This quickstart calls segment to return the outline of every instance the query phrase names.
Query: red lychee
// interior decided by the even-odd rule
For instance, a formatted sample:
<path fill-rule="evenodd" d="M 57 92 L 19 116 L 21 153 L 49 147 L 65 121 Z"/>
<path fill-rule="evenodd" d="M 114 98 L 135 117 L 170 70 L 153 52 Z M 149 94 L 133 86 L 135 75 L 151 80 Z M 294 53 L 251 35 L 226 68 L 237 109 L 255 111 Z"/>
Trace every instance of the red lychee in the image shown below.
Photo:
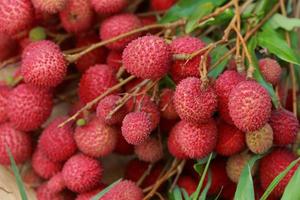
<path fill-rule="evenodd" d="M 55 193 L 51 191 L 49 191 L 49 190 L 46 183 L 45 183 L 41 185 L 37 188 L 37 192 L 36 195 L 38 200 L 64 200 L 64 198 L 63 194 L 59 193 Z"/>
<path fill-rule="evenodd" d="M 4 85 L 0 85 L 0 123 L 3 123 L 8 120 L 7 111 L 8 97 L 10 92 L 10 88 L 8 86 Z"/>
<path fill-rule="evenodd" d="M 177 0 L 151 0 L 151 6 L 154 10 L 159 11 L 166 10 L 168 9 L 175 4 Z"/>
<path fill-rule="evenodd" d="M 149 36 L 144 36 L 137 39 L 128 44 L 128 46 L 124 49 L 122 57 L 123 59 L 123 63 L 125 68 L 129 73 L 134 75 L 140 78 L 147 79 L 155 79 L 160 78 L 167 74 L 171 64 L 172 58 L 171 50 L 168 44 L 161 38 L 157 36 L 147 35 Z"/>
<path fill-rule="evenodd" d="M 127 6 L 128 2 L 127 0 L 91 0 L 91 3 L 98 14 L 104 15 L 108 15 L 115 14 L 120 12 Z"/>
<path fill-rule="evenodd" d="M 54 193 L 56 193 L 60 192 L 65 189 L 65 185 L 62 175 L 62 173 L 60 172 L 56 174 L 47 181 L 47 186 L 48 190 Z"/>
<path fill-rule="evenodd" d="M 143 143 L 149 136 L 151 132 L 151 120 L 148 114 L 144 112 L 131 112 L 125 116 L 124 121 L 123 119 L 121 130 L 122 130 L 122 134 L 125 139 L 129 144 L 138 145 Z"/>
<path fill-rule="evenodd" d="M 57 45 L 51 41 L 44 40 L 40 41 L 34 42 L 28 45 L 24 50 L 22 55 L 22 59 L 21 72 L 25 82 L 36 86 L 48 88 L 56 86 L 62 82 L 66 74 L 67 70 L 67 65 L 63 54 Z"/>
<path fill-rule="evenodd" d="M 32 24 L 33 20 L 33 16 L 34 10 L 30 0 L 0 0 L 0 32 L 9 35 L 13 35 L 25 30 L 27 28 Z"/>
<path fill-rule="evenodd" d="M 106 185 L 104 184 L 100 184 L 100 186 L 96 189 L 91 191 L 78 194 L 75 200 L 90 200 L 96 195 L 104 189 L 106 188 Z"/>
<path fill-rule="evenodd" d="M 262 159 L 260 163 L 259 174 L 261 185 L 264 190 L 266 190 L 275 177 L 279 175 L 283 170 L 285 170 L 288 165 L 297 158 L 290 150 L 283 148 L 279 148 L 275 149 L 269 154 L 263 158 Z M 283 194 L 285 188 L 293 175 L 297 169 L 299 165 L 298 163 L 297 165 L 292 168 L 287 174 L 279 183 L 275 188 L 271 194 L 278 198 Z"/>
<path fill-rule="evenodd" d="M 235 125 L 241 130 L 245 132 L 258 130 L 264 126 L 270 118 L 272 105 L 270 96 L 267 90 L 255 81 L 242 81 L 230 92 L 228 106 L 230 115 Z"/>
<path fill-rule="evenodd" d="M 196 180 L 189 176 L 180 176 L 177 182 L 177 185 L 181 188 L 185 189 L 186 192 L 190 195 L 194 193 L 196 191 L 198 184 Z"/>
<path fill-rule="evenodd" d="M 282 71 L 280 66 L 276 60 L 269 58 L 259 59 L 259 67 L 262 74 L 266 81 L 272 84 L 273 85 L 277 85 L 277 84 L 280 80 L 280 78 Z"/>
<path fill-rule="evenodd" d="M 100 27 L 100 38 L 103 40 L 107 40 L 115 37 L 141 27 L 142 26 L 141 22 L 138 17 L 133 14 L 125 13 L 123 14 L 116 15 L 108 18 L 103 21 Z M 130 42 L 140 36 L 140 33 L 137 33 L 123 38 L 112 43 L 105 45 L 110 49 L 117 50 L 121 50 Z"/>
<path fill-rule="evenodd" d="M 65 6 L 67 2 L 67 0 L 32 0 L 32 3 L 36 9 L 41 11 L 47 13 L 53 14 L 58 12 L 62 10 Z"/>
<path fill-rule="evenodd" d="M 135 152 L 137 156 L 140 160 L 153 163 L 159 161 L 163 156 L 163 147 L 160 141 L 156 139 L 152 138 L 149 138 L 141 144 L 136 146 L 135 147 Z"/>
<path fill-rule="evenodd" d="M 183 151 L 182 147 L 180 146 L 179 135 L 182 130 L 182 123 L 176 123 L 178 124 L 174 125 L 169 134 L 168 141 L 167 143 L 168 149 L 172 156 L 173 156 L 179 159 L 187 159 L 188 157 Z"/>
<path fill-rule="evenodd" d="M 229 156 L 238 153 L 244 149 L 246 145 L 245 144 L 245 133 L 238 129 L 234 126 L 221 121 L 221 122 L 218 123 L 218 139 L 216 147 L 216 152 L 221 155 L 225 156 Z"/>
<path fill-rule="evenodd" d="M 0 60 L 1 62 L 7 59 L 15 54 L 17 49 L 17 44 L 15 40 L 14 40 L 8 35 L 1 33 L 0 34 Z"/>
<path fill-rule="evenodd" d="M 67 188 L 71 190 L 72 191 L 79 193 L 90 191 L 97 188 L 100 184 L 100 180 L 102 176 L 102 167 L 99 161 L 91 158 L 82 154 L 78 154 L 73 156 L 64 164 L 62 171 L 63 179 Z"/>
<path fill-rule="evenodd" d="M 122 52 L 111 50 L 108 54 L 106 61 L 107 65 L 108 65 L 113 68 L 116 72 L 119 70 L 122 65 Z"/>
<path fill-rule="evenodd" d="M 70 123 L 66 124 L 62 127 L 58 127 L 59 125 L 67 119 L 67 117 L 59 117 L 52 121 L 48 126 L 42 133 L 39 139 L 39 145 L 42 151 L 46 154 L 48 158 L 54 161 L 64 161 L 68 159 L 70 157 L 76 152 L 77 148 L 75 141 L 73 137 L 73 130 Z"/>
<path fill-rule="evenodd" d="M 297 119 L 292 112 L 286 110 L 282 108 L 277 110 L 272 111 L 271 117 L 269 123 L 271 125 L 273 132 L 274 140 L 274 144 L 279 145 L 286 145 L 294 143 L 296 139 L 296 135 L 298 130 L 299 130 L 299 123 Z"/>
<path fill-rule="evenodd" d="M 174 104 L 177 112 L 181 119 L 188 121 L 186 122 L 200 123 L 204 123 L 210 120 L 217 107 L 217 97 L 214 90 L 211 86 L 207 86 L 206 88 L 202 88 L 201 85 L 202 84 L 200 79 L 192 77 L 190 77 L 183 80 L 176 86 L 176 90 L 174 96 Z"/>
<path fill-rule="evenodd" d="M 120 129 L 117 129 L 118 134 L 117 135 L 117 142 L 115 147 L 114 152 L 121 155 L 130 155 L 134 153 L 134 149 L 133 145 L 132 145 L 128 143 L 127 142 L 124 137 L 123 137 Z"/>
<path fill-rule="evenodd" d="M 9 123 L 5 123 L 0 125 L 0 163 L 4 165 L 10 165 L 10 161 L 9 156 L 7 150 L 9 149 L 14 159 L 17 164 L 20 164 L 26 161 L 31 156 L 32 148 L 32 143 L 31 139 L 28 134 L 25 133 L 14 129 Z"/>
<path fill-rule="evenodd" d="M 173 103 L 174 91 L 172 90 L 167 88 L 162 90 L 160 97 L 159 107 L 161 111 L 162 117 L 168 119 L 173 120 L 178 118 L 178 115 L 175 109 L 174 102 Z"/>
<path fill-rule="evenodd" d="M 105 156 L 109 154 L 113 151 L 117 141 L 117 136 L 118 132 L 114 128 L 107 125 L 101 120 L 97 118 L 93 118 L 87 125 L 79 127 L 77 127 L 75 131 L 74 138 L 80 151 L 89 156 L 94 157 L 100 157 Z"/>
<path fill-rule="evenodd" d="M 49 91 L 42 89 L 37 88 L 26 84 L 21 84 L 12 90 L 8 98 L 8 102 L 11 102 L 7 106 L 8 116 L 10 121 L 17 129 L 25 131 L 29 131 L 33 130 L 37 128 L 48 118 L 51 113 L 52 109 L 52 95 Z"/>
<path fill-rule="evenodd" d="M 100 64 L 102 65 L 96 65 L 89 68 L 83 75 L 80 81 L 79 88 L 79 95 L 80 99 L 83 103 L 87 103 L 91 101 L 95 98 L 100 95 L 104 92 L 109 88 L 116 84 L 117 82 L 114 72 L 109 66 Z"/>

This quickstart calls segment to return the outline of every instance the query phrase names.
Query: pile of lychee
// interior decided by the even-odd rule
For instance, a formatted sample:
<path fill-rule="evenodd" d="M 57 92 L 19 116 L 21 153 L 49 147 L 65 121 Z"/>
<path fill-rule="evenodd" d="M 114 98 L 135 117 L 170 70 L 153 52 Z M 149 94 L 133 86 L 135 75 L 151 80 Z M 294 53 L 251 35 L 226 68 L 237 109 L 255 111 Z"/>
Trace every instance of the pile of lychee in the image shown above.
<path fill-rule="evenodd" d="M 141 16 L 134 14 L 130 9 L 133 3 L 123 0 L 0 0 L 0 62 L 16 57 L 14 74 L 0 83 L 0 164 L 10 166 L 9 150 L 18 165 L 30 166 L 22 175 L 24 183 L 36 188 L 38 200 L 89 199 L 112 183 L 102 179 L 103 175 L 110 177 L 115 175 L 104 167 L 106 160 L 119 154 L 125 164 L 120 164 L 123 180 L 118 183 L 100 199 L 107 200 L 142 200 L 145 195 L 143 189 L 153 186 L 165 171 L 165 167 L 170 159 L 186 160 L 186 164 L 177 182 L 178 186 L 184 188 L 190 195 L 196 190 L 200 177 L 193 168 L 194 161 L 205 158 L 214 152 L 218 154 L 209 166 L 212 182 L 208 193 L 213 196 L 220 193 L 223 199 L 232 199 L 242 170 L 255 154 L 266 154 L 252 169 L 256 195 L 261 195 L 275 177 L 297 158 L 290 147 L 296 142 L 299 123 L 296 116 L 290 111 L 292 106 L 284 103 L 278 107 L 273 106 L 270 95 L 264 87 L 243 72 L 238 72 L 234 62 L 215 79 L 200 76 L 199 68 L 204 52 L 187 60 L 175 59 L 177 54 L 191 54 L 207 46 L 200 38 L 186 35 L 164 38 L 159 29 L 133 33 L 84 54 L 73 63 L 69 62 L 66 52 L 71 49 L 81 51 L 93 44 L 114 39 L 123 34 L 157 22 L 154 16 Z M 275 58 L 266 57 L 259 60 L 259 68 L 265 80 L 274 86 L 280 87 L 282 69 Z M 297 164 L 272 192 L 272 198 L 278 199 L 298 166 Z M 149 5 L 140 5 L 156 11 L 167 9 L 176 2 L 171 0 L 166 1 L 152 0 Z M 43 28 L 48 36 L 34 42 L 30 34 L 32 29 L 38 26 Z M 209 70 L 211 64 L 209 54 L 204 65 Z M 166 183 L 158 190 L 167 191 L 170 183 Z M 172 80 L 172 84 L 162 84 L 167 78 Z M 58 113 L 63 103 L 65 112 Z M 287 97 L 279 96 L 285 103 Z M 65 35 L 65 40 L 56 40 Z"/>

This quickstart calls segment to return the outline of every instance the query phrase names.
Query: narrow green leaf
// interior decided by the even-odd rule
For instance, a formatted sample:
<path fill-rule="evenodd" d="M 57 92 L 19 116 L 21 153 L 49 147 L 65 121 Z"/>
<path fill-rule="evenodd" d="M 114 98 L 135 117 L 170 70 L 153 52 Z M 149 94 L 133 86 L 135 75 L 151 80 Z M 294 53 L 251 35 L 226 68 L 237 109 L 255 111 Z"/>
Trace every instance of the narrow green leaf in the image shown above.
<path fill-rule="evenodd" d="M 300 19 L 296 18 L 289 18 L 280 14 L 276 13 L 268 21 L 269 24 L 273 29 L 282 28 L 288 31 L 290 31 L 297 27 L 300 27 Z"/>
<path fill-rule="evenodd" d="M 205 187 L 204 188 L 199 198 L 199 200 L 206 200 L 207 194 L 209 189 L 211 185 L 212 180 L 211 176 L 211 172 L 209 170 L 208 172 L 208 180 Z"/>
<path fill-rule="evenodd" d="M 286 175 L 300 160 L 300 158 L 299 158 L 295 160 L 288 165 L 288 167 L 277 176 L 274 179 L 268 187 L 265 192 L 262 196 L 260 200 L 266 200 L 274 189 L 279 183 Z"/>
<path fill-rule="evenodd" d="M 254 12 L 254 14 L 260 17 L 261 19 L 264 15 L 264 14 L 271 10 L 276 2 L 278 1 L 276 0 L 260 0 L 256 5 Z"/>
<path fill-rule="evenodd" d="M 10 161 L 12 170 L 13 170 L 14 175 L 16 179 L 17 184 L 21 197 L 22 200 L 28 200 L 24 185 L 24 184 L 20 175 L 19 170 L 16 164 L 12 154 L 11 151 L 8 146 L 6 146 L 6 150 L 9 156 Z"/>
<path fill-rule="evenodd" d="M 296 199 L 300 199 L 300 192 L 299 188 L 300 182 L 300 167 L 298 167 L 298 168 L 293 176 L 286 187 L 282 197 L 281 200 L 287 200 Z"/>
<path fill-rule="evenodd" d="M 181 188 L 181 191 L 183 195 L 184 199 L 185 200 L 190 200 L 190 198 L 187 192 L 184 188 Z"/>
<path fill-rule="evenodd" d="M 218 59 L 228 52 L 228 47 L 227 49 L 225 45 L 218 45 L 211 53 L 211 61 L 212 65 L 218 61 Z M 230 58 L 231 57 L 228 57 L 225 59 L 215 67 L 209 71 L 208 76 L 213 78 L 217 78 L 224 70 Z"/>
<path fill-rule="evenodd" d="M 119 183 L 122 179 L 120 179 L 116 181 L 110 185 L 100 192 L 93 197 L 92 200 L 97 200 L 104 196 L 106 193 L 110 191 L 113 187 Z"/>
<path fill-rule="evenodd" d="M 174 198 L 174 200 L 182 200 L 182 196 L 180 188 L 177 186 L 176 185 L 172 193 L 172 194 Z"/>

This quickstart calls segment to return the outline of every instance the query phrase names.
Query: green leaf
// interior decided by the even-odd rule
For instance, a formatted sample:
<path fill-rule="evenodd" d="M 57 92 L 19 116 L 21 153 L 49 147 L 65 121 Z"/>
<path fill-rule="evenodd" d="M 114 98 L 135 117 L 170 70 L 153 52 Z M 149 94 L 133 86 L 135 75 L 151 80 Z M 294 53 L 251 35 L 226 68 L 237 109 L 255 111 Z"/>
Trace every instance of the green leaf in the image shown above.
<path fill-rule="evenodd" d="M 193 167 L 196 172 L 200 175 L 201 175 L 204 169 L 204 164 L 206 164 L 210 158 L 210 155 L 202 159 L 198 160 L 197 161 L 196 165 L 195 163 Z M 214 159 L 216 157 L 216 153 L 214 151 L 212 154 L 212 158 L 210 159 Z"/>
<path fill-rule="evenodd" d="M 16 164 L 12 154 L 11 151 L 8 146 L 6 146 L 6 150 L 9 156 L 10 161 L 12 170 L 13 170 L 14 175 L 16 179 L 17 184 L 21 197 L 22 200 L 28 200 L 24 185 L 24 184 L 20 175 L 19 170 Z"/>
<path fill-rule="evenodd" d="M 184 188 L 181 188 L 181 191 L 183 195 L 184 199 L 185 200 L 190 200 L 190 198 L 187 192 Z"/>
<path fill-rule="evenodd" d="M 199 200 L 206 200 L 206 197 L 209 189 L 211 185 L 212 180 L 210 170 L 208 173 L 208 180 L 205 187 L 202 192 L 199 198 Z"/>
<path fill-rule="evenodd" d="M 269 25 L 274 29 L 281 28 L 286 29 L 284 30 L 290 31 L 297 27 L 300 27 L 300 19 L 296 18 L 289 18 L 280 14 L 277 13 L 273 15 L 271 19 L 268 20 Z"/>
<path fill-rule="evenodd" d="M 288 167 L 277 176 L 274 179 L 268 187 L 265 192 L 262 196 L 260 200 L 266 200 L 271 193 L 274 189 L 279 183 L 286 175 L 300 160 L 300 158 L 299 158 L 295 160 L 288 165 Z"/>
<path fill-rule="evenodd" d="M 182 196 L 180 188 L 177 186 L 176 185 L 172 193 L 174 198 L 174 200 L 182 200 Z"/>
<path fill-rule="evenodd" d="M 300 167 L 298 167 L 298 168 L 293 176 L 286 187 L 282 197 L 281 200 L 287 200 L 296 199 L 300 199 L 300 192 L 299 188 L 300 182 Z"/>
<path fill-rule="evenodd" d="M 30 30 L 29 35 L 30 40 L 33 41 L 38 41 L 46 39 L 47 36 L 44 28 L 42 27 L 38 27 L 40 26 L 36 27 Z"/>
<path fill-rule="evenodd" d="M 172 79 L 169 75 L 164 76 L 160 81 L 159 83 L 159 87 L 160 89 L 167 88 L 171 88 L 173 89 L 177 86 L 176 85 Z"/>
<path fill-rule="evenodd" d="M 217 62 L 220 57 L 221 57 L 229 51 L 227 47 L 224 45 L 219 45 L 210 53 L 211 57 L 211 61 L 212 65 Z M 212 69 L 209 71 L 208 76 L 213 78 L 217 78 L 224 70 L 230 58 L 231 57 L 228 57 L 225 59 L 220 63 Z"/>
<path fill-rule="evenodd" d="M 253 183 L 251 172 L 251 170 L 256 161 L 263 157 L 263 155 L 255 155 L 249 160 L 247 164 L 243 169 L 241 173 L 237 187 L 234 198 L 236 200 L 255 200 Z"/>
<path fill-rule="evenodd" d="M 110 191 L 113 187 L 119 183 L 122 179 L 120 179 L 116 181 L 110 185 L 100 192 L 93 197 L 92 200 L 97 200 L 104 196 L 106 193 Z"/>
<path fill-rule="evenodd" d="M 228 8 L 230 9 L 227 9 L 223 12 L 217 16 L 215 17 L 210 18 L 201 24 L 199 24 L 199 27 L 202 27 L 210 25 L 210 26 L 213 25 L 221 25 L 226 24 L 233 18 L 234 14 L 234 9 L 232 8 Z"/>
<path fill-rule="evenodd" d="M 278 1 L 276 0 L 261 0 L 260 2 L 259 0 L 255 8 L 254 13 L 256 15 L 260 17 L 261 19 L 264 15 L 264 14 L 271 10 L 276 2 Z"/>

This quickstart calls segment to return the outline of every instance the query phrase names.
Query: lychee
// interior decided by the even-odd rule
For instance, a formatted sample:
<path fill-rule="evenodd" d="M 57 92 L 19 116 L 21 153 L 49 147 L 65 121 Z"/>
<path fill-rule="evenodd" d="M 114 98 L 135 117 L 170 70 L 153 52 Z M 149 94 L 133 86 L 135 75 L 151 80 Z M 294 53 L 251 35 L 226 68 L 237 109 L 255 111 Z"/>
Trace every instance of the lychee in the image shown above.
<path fill-rule="evenodd" d="M 47 156 L 49 158 L 54 161 L 64 161 L 68 159 L 70 157 L 76 152 L 77 148 L 75 141 L 73 137 L 73 130 L 70 123 L 66 124 L 62 127 L 58 127 L 59 125 L 67 119 L 67 117 L 58 117 L 48 125 L 48 126 L 42 133 L 39 139 L 39 145 L 41 149 Z"/>
<path fill-rule="evenodd" d="M 106 61 L 107 65 L 108 65 L 113 68 L 116 72 L 119 70 L 122 65 L 122 52 L 111 50 L 108 54 L 107 59 L 106 57 Z"/>
<path fill-rule="evenodd" d="M 296 136 L 297 132 L 299 129 L 299 123 L 297 119 L 292 112 L 286 110 L 282 108 L 277 110 L 272 111 L 271 117 L 269 123 L 271 125 L 273 132 L 274 140 L 274 144 L 279 145 L 284 145 L 291 144 L 296 140 Z"/>
<path fill-rule="evenodd" d="M 115 147 L 114 152 L 121 155 L 130 155 L 134 153 L 134 149 L 133 145 L 132 145 L 128 143 L 127 142 L 124 137 L 123 137 L 120 129 L 117 129 L 117 142 Z"/>
<path fill-rule="evenodd" d="M 49 88 L 54 87 L 61 83 L 66 75 L 67 69 L 67 65 L 63 54 L 57 45 L 51 41 L 44 40 L 40 41 L 34 42 L 28 45 L 24 50 L 22 55 L 22 59 L 21 72 L 25 82 L 36 86 Z"/>
<path fill-rule="evenodd" d="M 245 133 L 235 127 L 234 125 L 230 125 L 222 121 L 218 123 L 218 139 L 216 147 L 216 152 L 221 155 L 225 156 L 229 156 L 238 153 L 244 149 L 246 145 L 245 144 Z"/>
<path fill-rule="evenodd" d="M 52 95 L 49 91 L 31 86 L 26 84 L 21 84 L 12 90 L 8 98 L 8 102 L 11 102 L 7 106 L 7 111 L 10 122 L 19 130 L 25 131 L 29 131 L 33 130 L 37 128 L 48 118 L 51 113 L 52 109 Z"/>
<path fill-rule="evenodd" d="M 108 15 L 115 14 L 120 12 L 127 6 L 128 2 L 127 0 L 91 0 L 91 3 L 98 14 L 104 15 Z"/>
<path fill-rule="evenodd" d="M 56 174 L 47 181 L 47 186 L 48 190 L 54 193 L 56 193 L 60 192 L 65 189 L 65 185 L 62 175 L 62 173 L 60 172 Z"/>
<path fill-rule="evenodd" d="M 137 156 L 140 160 L 153 163 L 159 161 L 163 156 L 163 148 L 162 143 L 158 140 L 153 138 L 149 138 L 141 144 L 135 146 L 135 152 Z"/>
<path fill-rule="evenodd" d="M 180 146 L 179 135 L 182 130 L 182 123 L 176 123 L 178 124 L 174 125 L 169 134 L 168 140 L 167 142 L 167 146 L 169 151 L 171 155 L 179 159 L 187 159 L 188 157 L 183 151 L 182 147 Z"/>
<path fill-rule="evenodd" d="M 62 10 L 65 6 L 67 2 L 67 0 L 32 0 L 32 3 L 33 5 L 36 9 L 41 11 L 47 13 L 53 14 L 58 12 Z"/>
<path fill-rule="evenodd" d="M 196 191 L 198 184 L 196 180 L 189 176 L 180 176 L 177 182 L 177 185 L 181 188 L 185 189 L 186 192 L 190 195 L 191 195 Z"/>
<path fill-rule="evenodd" d="M 151 6 L 154 10 L 159 11 L 166 10 L 168 9 L 175 4 L 177 0 L 151 0 Z"/>
<path fill-rule="evenodd" d="M 124 121 L 123 119 L 121 130 L 122 130 L 122 134 L 125 139 L 129 144 L 138 145 L 143 143 L 149 136 L 151 132 L 151 120 L 148 114 L 144 112 L 131 112 L 125 116 Z"/>
<path fill-rule="evenodd" d="M 100 184 L 97 189 L 91 191 L 78 194 L 75 200 L 90 200 L 96 195 L 102 191 L 102 190 L 106 188 L 106 185 L 104 184 Z"/>
<path fill-rule="evenodd" d="M 100 38 L 103 40 L 107 40 L 116 37 L 120 35 L 131 31 L 141 27 L 142 26 L 141 22 L 138 17 L 133 14 L 126 13 L 122 13 L 124 14 L 115 15 L 108 18 L 103 21 L 100 27 Z M 116 50 L 121 50 L 126 47 L 127 44 L 133 40 L 140 36 L 140 33 L 136 33 L 106 45 L 109 49 Z"/>
<path fill-rule="evenodd" d="M 270 184 L 274 179 L 277 176 L 287 168 L 289 164 L 297 158 L 291 151 L 285 148 L 276 148 L 269 154 L 263 158 L 262 159 L 260 163 L 259 174 L 262 189 L 266 190 Z M 299 162 L 297 165 L 293 167 L 279 183 L 274 189 L 271 194 L 276 197 L 279 198 L 283 193 L 285 188 L 290 180 L 297 169 L 299 165 Z"/>
<path fill-rule="evenodd" d="M 266 152 L 272 147 L 273 143 L 273 131 L 270 125 L 267 123 L 264 127 L 256 131 L 246 133 L 246 143 L 248 147 L 253 153 L 258 154 L 262 154 Z"/>
<path fill-rule="evenodd" d="M 166 88 L 161 91 L 159 106 L 159 107 L 161 111 L 162 117 L 172 120 L 173 119 L 177 119 L 178 117 L 178 115 L 175 109 L 174 102 L 173 103 L 174 92 L 173 90 Z"/>
<path fill-rule="evenodd" d="M 0 34 L 0 62 L 1 62 L 7 59 L 15 54 L 17 49 L 17 45 L 16 41 L 12 39 L 9 35 L 1 33 Z"/>
<path fill-rule="evenodd" d="M 37 192 L 36 195 L 38 200 L 64 200 L 64 198 L 63 194 L 59 193 L 55 193 L 51 191 L 50 192 L 47 186 L 47 183 L 45 183 L 41 185 L 37 188 Z"/>
<path fill-rule="evenodd" d="M 144 36 L 137 39 L 128 44 L 128 46 L 124 49 L 122 57 L 124 66 L 127 71 L 131 74 L 144 79 L 155 79 L 160 78 L 167 74 L 171 64 L 172 58 L 171 50 L 168 44 L 161 38 L 157 36 L 147 35 L 149 36 Z"/>
<path fill-rule="evenodd" d="M 228 106 L 230 115 L 235 125 L 241 130 L 245 132 L 258 130 L 264 126 L 270 118 L 272 105 L 270 96 L 267 90 L 258 83 L 254 81 L 242 81 L 230 92 Z"/>
<path fill-rule="evenodd" d="M 8 97 L 10 92 L 10 88 L 8 86 L 4 85 L 0 85 L 0 123 L 3 123 L 8 120 L 7 111 L 7 104 L 9 103 L 8 101 Z"/>
<path fill-rule="evenodd" d="M 117 136 L 118 132 L 114 128 L 107 125 L 101 120 L 97 118 L 93 118 L 87 125 L 81 127 L 77 127 L 75 131 L 74 138 L 80 151 L 89 156 L 94 157 L 100 157 L 105 156 L 109 154 L 113 151 L 117 141 Z"/>
<path fill-rule="evenodd" d="M 174 102 L 175 108 L 177 112 L 181 119 L 188 121 L 186 122 L 199 123 L 204 123 L 210 120 L 217 107 L 217 97 L 214 90 L 211 86 L 207 86 L 206 88 L 202 88 L 201 85 L 202 83 L 200 79 L 194 77 L 190 77 L 181 81 L 176 87 L 174 98 Z"/>
<path fill-rule="evenodd" d="M 201 61 L 201 57 L 205 52 L 202 53 L 188 60 L 176 60 L 174 61 L 170 70 L 170 74 L 171 74 L 173 80 L 177 83 L 184 79 L 188 77 L 199 77 L 199 65 Z M 182 37 L 176 38 L 171 44 L 171 49 L 173 54 L 191 54 L 203 48 L 207 45 L 199 39 L 194 37 L 188 36 L 184 36 Z M 210 58 L 208 58 L 206 64 L 208 69 L 210 62 Z"/>
<path fill-rule="evenodd" d="M 259 59 L 259 68 L 262 74 L 266 81 L 272 84 L 273 85 L 277 85 L 277 84 L 280 80 L 281 75 L 282 71 L 281 67 L 280 66 L 276 60 L 269 58 Z"/>
<path fill-rule="evenodd" d="M 32 148 L 32 143 L 31 139 L 29 135 L 23 132 L 16 130 L 9 123 L 5 123 L 0 125 L 0 163 L 4 165 L 10 165 L 10 161 L 9 157 L 8 150 L 10 151 L 14 159 L 17 164 L 20 164 L 26 161 L 31 156 Z"/>
<path fill-rule="evenodd" d="M 99 161 L 89 157 L 82 154 L 78 154 L 73 156 L 64 164 L 62 171 L 62 174 L 64 182 L 68 189 L 75 192 L 80 193 L 90 191 L 97 188 L 100 184 L 100 180 L 102 176 L 102 167 Z"/>

